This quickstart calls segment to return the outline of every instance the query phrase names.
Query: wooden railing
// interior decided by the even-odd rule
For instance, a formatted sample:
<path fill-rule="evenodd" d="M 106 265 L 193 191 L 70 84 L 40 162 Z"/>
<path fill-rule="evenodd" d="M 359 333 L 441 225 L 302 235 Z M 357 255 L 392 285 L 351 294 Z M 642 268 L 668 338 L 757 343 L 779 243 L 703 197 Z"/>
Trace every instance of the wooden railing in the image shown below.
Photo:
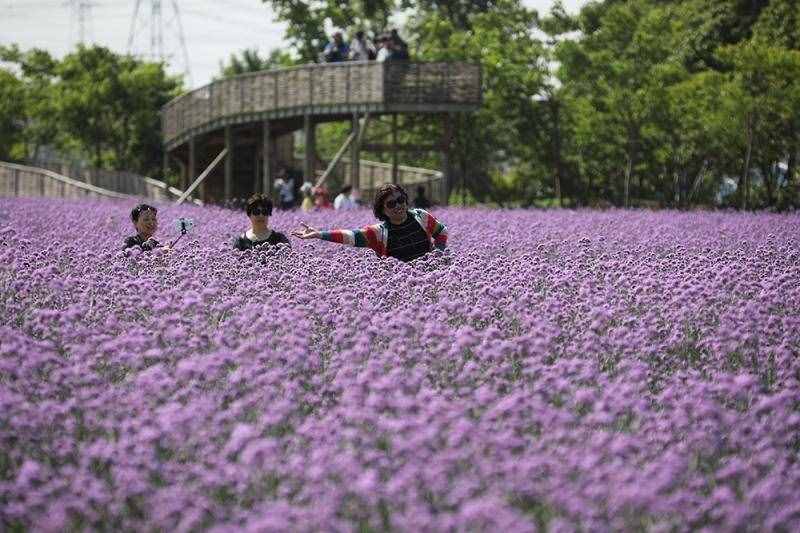
<path fill-rule="evenodd" d="M 124 194 L 143 197 L 156 200 L 169 201 L 177 199 L 184 192 L 176 188 L 169 186 L 164 182 L 130 172 L 125 171 L 91 168 L 81 164 L 58 160 L 37 160 L 32 162 L 35 167 L 50 170 L 64 176 L 68 176 L 72 179 L 108 190 Z"/>
<path fill-rule="evenodd" d="M 192 134 L 229 124 L 250 122 L 266 118 L 278 118 L 302 115 L 344 114 L 360 111 L 384 112 L 399 111 L 443 112 L 473 109 L 481 104 L 481 71 L 479 65 L 464 63 L 424 63 L 394 62 L 378 63 L 373 61 L 319 64 L 250 73 L 216 81 L 180 96 L 168 103 L 162 110 L 163 135 L 166 146 L 176 145 Z"/>
<path fill-rule="evenodd" d="M 442 172 L 429 169 L 400 165 L 398 165 L 398 183 L 403 186 L 412 197 L 417 186 L 425 187 L 427 197 L 437 203 L 446 203 L 444 176 Z M 392 182 L 392 164 L 361 160 L 360 165 L 360 191 L 362 199 L 371 201 L 376 190 L 382 185 Z M 344 176 L 349 176 L 351 163 L 347 158 L 341 161 L 342 172 Z"/>
<path fill-rule="evenodd" d="M 67 198 L 105 198 L 126 199 L 132 196 L 108 190 L 72 179 L 49 170 L 11 163 L 0 162 L 0 196 L 7 197 L 41 196 Z"/>
<path fill-rule="evenodd" d="M 36 167 L 0 161 L 0 197 L 33 196 L 68 198 L 77 198 L 96 197 L 126 199 L 136 197 L 141 197 L 158 201 L 173 201 L 182 195 L 182 191 L 163 182 L 128 172 L 87 168 L 54 161 L 36 161 Z M 203 205 L 200 200 L 194 199 L 193 203 Z M 70 177 L 63 174 L 70 173 Z"/>
<path fill-rule="evenodd" d="M 398 165 L 398 183 L 406 189 L 413 198 L 417 186 L 421 186 L 425 189 L 427 198 L 436 203 L 443 204 L 447 203 L 444 175 L 441 171 L 403 165 Z M 364 201 L 371 201 L 376 191 L 381 185 L 392 182 L 392 164 L 365 160 L 360 160 L 360 184 L 359 191 Z M 338 180 L 346 183 L 350 174 L 351 161 L 343 156 L 332 173 Z M 302 157 L 295 156 L 295 164 L 302 165 Z M 323 170 L 317 170 L 318 176 L 322 174 Z"/>

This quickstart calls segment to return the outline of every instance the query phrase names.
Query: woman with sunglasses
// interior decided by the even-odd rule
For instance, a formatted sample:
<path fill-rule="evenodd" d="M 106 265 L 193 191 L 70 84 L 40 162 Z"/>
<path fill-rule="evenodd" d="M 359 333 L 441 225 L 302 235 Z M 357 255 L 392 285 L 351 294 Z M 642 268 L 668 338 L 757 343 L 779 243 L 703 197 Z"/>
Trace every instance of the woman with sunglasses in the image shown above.
<path fill-rule="evenodd" d="M 273 208 L 272 202 L 269 197 L 259 194 L 255 194 L 248 199 L 245 208 L 246 213 L 250 221 L 251 227 L 243 234 L 234 241 L 234 247 L 242 251 L 255 248 L 263 245 L 272 246 L 283 244 L 290 246 L 288 238 L 282 233 L 273 230 L 269 228 L 269 216 L 271 216 Z"/>
<path fill-rule="evenodd" d="M 303 229 L 292 232 L 294 236 L 303 239 L 319 239 L 359 247 L 369 247 L 380 257 L 391 257 L 408 262 L 423 256 L 434 248 L 444 250 L 447 242 L 447 228 L 424 209 L 408 208 L 408 196 L 402 187 L 394 184 L 385 184 L 377 192 L 373 205 L 373 214 L 382 222 L 353 230 L 336 229 L 327 231 L 321 231 L 303 223 Z"/>

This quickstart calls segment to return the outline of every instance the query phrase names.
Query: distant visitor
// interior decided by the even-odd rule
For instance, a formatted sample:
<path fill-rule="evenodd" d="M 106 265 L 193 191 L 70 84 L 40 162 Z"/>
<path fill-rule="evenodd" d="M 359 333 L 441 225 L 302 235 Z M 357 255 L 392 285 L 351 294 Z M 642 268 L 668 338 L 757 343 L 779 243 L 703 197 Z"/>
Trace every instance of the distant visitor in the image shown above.
<path fill-rule="evenodd" d="M 341 190 L 334 200 L 334 209 L 339 210 L 348 210 L 358 208 L 357 194 L 351 185 L 345 185 Z"/>
<path fill-rule="evenodd" d="M 419 185 L 416 189 L 416 195 L 414 199 L 414 206 L 418 208 L 427 209 L 431 207 L 431 202 L 426 196 L 425 186 Z"/>

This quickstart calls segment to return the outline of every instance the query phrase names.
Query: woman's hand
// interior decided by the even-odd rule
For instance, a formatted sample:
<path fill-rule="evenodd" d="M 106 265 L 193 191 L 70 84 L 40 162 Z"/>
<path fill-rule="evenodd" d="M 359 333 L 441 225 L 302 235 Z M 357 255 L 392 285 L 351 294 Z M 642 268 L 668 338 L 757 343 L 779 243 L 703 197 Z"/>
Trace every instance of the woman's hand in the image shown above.
<path fill-rule="evenodd" d="M 301 239 L 319 239 L 321 236 L 321 232 L 305 223 L 301 222 L 302 230 L 294 230 L 290 233 L 294 236 Z"/>

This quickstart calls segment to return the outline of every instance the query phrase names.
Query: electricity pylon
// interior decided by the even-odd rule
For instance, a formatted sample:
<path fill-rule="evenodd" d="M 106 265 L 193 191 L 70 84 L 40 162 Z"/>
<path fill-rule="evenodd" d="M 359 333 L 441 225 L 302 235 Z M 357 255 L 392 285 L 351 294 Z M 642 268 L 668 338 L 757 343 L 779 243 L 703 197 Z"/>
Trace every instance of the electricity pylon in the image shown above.
<path fill-rule="evenodd" d="M 92 24 L 91 9 L 95 4 L 86 0 L 68 0 L 65 4 L 69 6 L 71 11 L 70 24 L 71 26 L 75 22 L 77 23 L 78 33 L 78 44 L 85 44 L 87 37 L 87 21 L 90 28 Z"/>
<path fill-rule="evenodd" d="M 149 0 L 149 21 L 144 9 L 140 9 L 142 1 L 136 0 L 131 20 L 127 49 L 128 53 L 167 64 L 184 75 L 190 87 L 192 83 L 188 51 L 186 45 L 179 6 L 177 0 Z M 149 27 L 149 48 L 142 46 L 143 36 L 148 34 L 147 27 Z M 171 11 L 171 17 L 164 21 L 164 4 L 168 4 L 167 9 Z M 172 37 L 177 37 L 177 41 Z"/>

